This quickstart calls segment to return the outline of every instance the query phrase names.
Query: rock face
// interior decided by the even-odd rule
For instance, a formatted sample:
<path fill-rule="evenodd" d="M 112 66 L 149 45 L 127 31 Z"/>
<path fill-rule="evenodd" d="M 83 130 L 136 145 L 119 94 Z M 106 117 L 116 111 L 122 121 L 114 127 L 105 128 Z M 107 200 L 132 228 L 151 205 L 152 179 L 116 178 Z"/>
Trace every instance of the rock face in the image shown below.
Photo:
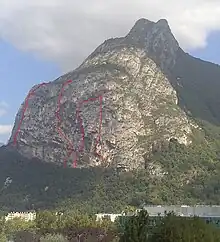
<path fill-rule="evenodd" d="M 84 61 L 80 67 L 50 83 L 33 87 L 19 111 L 16 118 L 10 142 L 14 144 L 21 154 L 28 157 L 36 157 L 48 162 L 74 164 L 78 167 L 101 166 L 126 166 L 130 169 L 142 168 L 146 166 L 144 157 L 151 152 L 152 146 L 156 143 L 173 138 L 186 145 L 190 144 L 191 129 L 192 125 L 185 114 L 177 105 L 178 101 L 176 93 L 163 72 L 175 65 L 176 53 L 179 48 L 178 44 L 171 32 L 166 20 L 161 20 L 155 23 L 140 18 L 126 37 L 107 40 L 101 45 Z"/>

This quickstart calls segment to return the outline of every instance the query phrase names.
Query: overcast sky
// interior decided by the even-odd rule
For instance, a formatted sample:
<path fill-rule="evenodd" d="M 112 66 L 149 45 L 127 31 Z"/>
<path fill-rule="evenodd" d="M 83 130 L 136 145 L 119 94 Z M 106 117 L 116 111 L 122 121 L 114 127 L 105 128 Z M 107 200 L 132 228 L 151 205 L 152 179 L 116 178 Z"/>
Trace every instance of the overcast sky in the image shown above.
<path fill-rule="evenodd" d="M 161 18 L 167 19 L 172 30 L 181 47 L 185 50 L 190 52 L 207 48 L 208 41 L 208 36 L 212 33 L 220 30 L 220 0 L 186 0 L 182 1 L 170 0 L 53 0 L 0 0 L 0 48 L 1 52 L 0 59 L 0 83 L 5 87 L 0 89 L 0 142 L 2 134 L 7 135 L 13 122 L 16 111 L 25 97 L 29 88 L 34 84 L 47 79 L 52 79 L 64 72 L 74 69 L 79 64 L 101 43 L 108 38 L 126 35 L 131 28 L 138 19 L 143 17 L 153 21 L 157 21 Z M 12 93 L 8 91 L 11 87 L 12 83 L 16 85 L 17 91 Z M 5 64 L 6 58 L 11 65 Z M 11 114 L 9 111 L 11 106 Z M 24 70 L 29 73 L 24 73 Z"/>
<path fill-rule="evenodd" d="M 9 41 L 22 50 L 27 50 L 56 62 L 65 70 L 72 69 L 74 65 L 78 65 L 94 48 L 107 38 L 117 36 L 121 36 L 126 34 L 137 19 L 144 17 L 156 21 L 161 18 L 166 18 L 169 22 L 171 29 L 182 47 L 189 50 L 193 48 L 205 47 L 206 43 L 206 38 L 211 31 L 220 29 L 220 0 L 186 0 L 182 1 L 170 0 L 0 0 L 0 36 L 7 41 Z"/>

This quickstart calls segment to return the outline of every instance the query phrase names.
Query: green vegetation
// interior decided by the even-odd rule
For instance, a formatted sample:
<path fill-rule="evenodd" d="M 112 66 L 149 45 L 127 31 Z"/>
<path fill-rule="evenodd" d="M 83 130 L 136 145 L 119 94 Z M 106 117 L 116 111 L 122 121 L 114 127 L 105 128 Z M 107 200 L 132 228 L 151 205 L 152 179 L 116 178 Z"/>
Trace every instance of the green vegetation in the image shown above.
<path fill-rule="evenodd" d="M 63 235 L 59 234 L 49 234 L 45 236 L 40 239 L 40 242 L 68 242 L 68 241 Z"/>
<path fill-rule="evenodd" d="M 120 238 L 120 242 L 168 242 L 212 242 L 216 242 L 220 241 L 220 230 L 212 225 L 207 225 L 204 221 L 197 217 L 185 218 L 177 216 L 171 213 L 168 214 L 164 217 L 160 217 L 155 221 L 155 225 L 153 227 L 149 216 L 146 211 L 141 211 L 138 215 L 130 218 L 127 222 L 124 233 Z"/>
<path fill-rule="evenodd" d="M 159 143 L 154 147 L 152 156 L 146 159 L 146 169 L 129 172 L 122 172 L 112 169 L 93 168 L 89 169 L 66 169 L 49 164 L 42 163 L 37 160 L 27 160 L 15 152 L 4 148 L 0 148 L 0 207 L 1 211 L 40 209 L 51 209 L 58 208 L 64 210 L 75 209 L 92 214 L 100 212 L 113 213 L 121 212 L 127 206 L 139 206 L 144 203 L 149 204 L 187 204 L 191 205 L 198 204 L 219 204 L 220 200 L 220 162 L 220 143 L 219 139 L 220 135 L 220 128 L 204 122 L 199 124 L 204 129 L 200 131 L 195 131 L 193 144 L 188 147 L 178 144 L 174 139 L 167 143 Z M 152 174 L 149 168 L 150 164 L 154 166 L 158 174 Z M 13 182 L 5 184 L 6 178 L 11 178 Z"/>
<path fill-rule="evenodd" d="M 204 61 L 193 57 L 187 54 L 180 50 L 178 55 L 177 62 L 174 68 L 171 72 L 171 79 L 172 83 L 178 94 L 179 103 L 182 108 L 188 112 L 189 111 L 193 117 L 199 119 L 204 120 L 216 125 L 220 125 L 220 101 L 219 97 L 220 83 L 219 81 L 220 77 L 220 67 L 219 65 Z"/>
<path fill-rule="evenodd" d="M 76 210 L 70 210 L 64 213 L 51 210 L 44 210 L 37 212 L 36 220 L 29 222 L 25 222 L 27 221 L 18 218 L 6 221 L 2 216 L 1 221 L 0 242 L 5 242 L 9 240 L 24 242 L 62 242 L 75 241 L 76 237 L 81 237 L 82 241 L 97 241 L 97 237 L 105 239 L 104 241 L 108 242 L 113 241 L 117 236 L 117 227 L 114 223 L 107 219 L 105 219 L 101 222 L 96 220 L 95 216 L 90 216 L 87 214 L 83 214 Z"/>
<path fill-rule="evenodd" d="M 139 213 L 138 216 L 134 216 L 128 219 L 126 224 L 125 227 L 124 233 L 121 235 L 120 242 L 141 242 L 139 241 L 148 242 L 151 235 L 151 231 L 150 220 L 147 211 L 143 211 Z"/>
<path fill-rule="evenodd" d="M 0 242 L 5 242 L 9 239 L 18 242 L 66 242 L 70 241 L 89 242 L 168 242 L 220 242 L 220 229 L 211 224 L 206 224 L 206 222 L 197 217 L 189 217 L 185 218 L 177 216 L 171 213 L 165 214 L 164 218 L 159 216 L 155 218 L 149 217 L 147 211 L 142 210 L 136 215 L 124 217 L 121 221 L 117 220 L 114 223 L 107 219 L 103 219 L 102 221 L 96 221 L 94 217 L 71 210 L 71 213 L 55 213 L 55 211 L 42 211 L 37 213 L 37 219 L 33 222 L 26 222 L 23 220 L 13 219 L 15 220 L 5 221 L 2 219 L 0 238 Z M 6 230 L 10 226 L 17 229 L 10 230 Z M 123 231 L 121 226 L 123 220 L 124 220 Z"/>
<path fill-rule="evenodd" d="M 153 229 L 153 234 L 151 238 L 151 241 L 162 242 L 177 242 L 179 241 L 184 242 L 188 242 L 192 241 L 197 242 L 219 242 L 220 240 L 220 230 L 212 225 L 208 225 L 202 220 L 197 217 L 190 218 L 186 218 L 178 217 L 172 214 L 168 214 L 167 216 L 161 219 L 154 230 Z"/>

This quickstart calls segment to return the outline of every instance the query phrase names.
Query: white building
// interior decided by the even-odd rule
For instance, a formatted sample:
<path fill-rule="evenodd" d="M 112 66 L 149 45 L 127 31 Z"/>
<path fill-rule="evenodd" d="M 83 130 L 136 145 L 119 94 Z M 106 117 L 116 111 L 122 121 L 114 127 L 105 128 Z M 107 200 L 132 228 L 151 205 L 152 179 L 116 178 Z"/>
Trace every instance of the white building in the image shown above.
<path fill-rule="evenodd" d="M 111 220 L 111 222 L 114 222 L 115 221 L 117 217 L 124 216 L 121 214 L 105 214 L 99 213 L 101 214 L 96 214 L 96 221 L 102 221 L 103 217 L 105 220 L 106 218 Z"/>
<path fill-rule="evenodd" d="M 218 205 L 197 205 L 193 206 L 183 205 L 176 205 L 164 206 L 158 205 L 160 206 L 152 205 L 153 206 L 148 205 L 147 207 L 147 205 L 142 208 L 147 211 L 150 217 L 151 216 L 158 216 L 159 213 L 162 216 L 164 216 L 167 211 L 167 213 L 172 212 L 174 212 L 176 215 L 186 217 L 196 216 L 201 217 L 220 217 L 220 206 Z"/>
<path fill-rule="evenodd" d="M 36 212 L 10 212 L 12 213 L 8 213 L 6 217 L 5 215 L 5 219 L 6 221 L 11 220 L 15 218 L 19 218 L 24 220 L 27 221 L 32 221 L 36 219 Z"/>

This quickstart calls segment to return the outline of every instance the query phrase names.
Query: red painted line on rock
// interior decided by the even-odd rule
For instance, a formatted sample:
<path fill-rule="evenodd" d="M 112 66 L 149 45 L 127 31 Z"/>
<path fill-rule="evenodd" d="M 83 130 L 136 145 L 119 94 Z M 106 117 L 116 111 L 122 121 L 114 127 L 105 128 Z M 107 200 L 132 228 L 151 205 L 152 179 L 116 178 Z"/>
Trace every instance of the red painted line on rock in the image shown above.
<path fill-rule="evenodd" d="M 48 83 L 42 83 L 40 84 L 35 88 L 29 92 L 25 100 L 23 112 L 22 110 L 22 116 L 19 122 L 18 127 L 15 133 L 13 140 L 13 145 L 16 146 L 17 144 L 17 137 L 20 131 L 23 120 L 25 116 L 25 113 L 29 105 L 28 102 L 31 96 L 34 95 L 35 91 L 41 87 L 42 86 L 50 84 Z"/>
<path fill-rule="evenodd" d="M 58 107 L 56 112 L 55 113 L 56 117 L 58 120 L 57 131 L 61 137 L 62 137 L 66 140 L 69 145 L 69 148 L 68 153 L 64 160 L 64 167 L 66 167 L 67 161 L 70 156 L 74 150 L 74 146 L 72 141 L 65 135 L 63 131 L 60 127 L 62 121 L 60 115 L 60 111 L 61 101 L 63 94 L 65 86 L 73 82 L 71 81 L 73 80 L 69 80 L 64 83 L 63 84 L 60 92 L 58 98 Z"/>
<path fill-rule="evenodd" d="M 100 96 L 95 98 L 90 98 L 86 100 L 81 101 L 78 106 L 77 109 L 76 114 L 76 118 L 79 122 L 80 123 L 81 137 L 81 144 L 79 150 L 79 152 L 82 152 L 84 148 L 84 146 L 85 140 L 84 142 L 85 135 L 85 131 L 83 126 L 82 119 L 80 115 L 80 111 L 81 107 L 84 103 L 87 103 L 93 101 L 99 100 L 100 105 L 99 110 L 99 131 L 97 139 L 96 138 L 95 153 L 96 155 L 103 160 L 103 158 L 97 151 L 97 147 L 99 142 L 100 144 L 101 137 L 102 119 L 102 102 L 103 98 L 104 97 Z M 73 167 L 76 167 L 77 163 L 77 158 L 76 158 L 73 163 Z"/>
<path fill-rule="evenodd" d="M 100 142 L 101 136 L 102 121 L 102 107 L 103 97 L 101 96 L 99 97 L 100 107 L 100 112 L 99 110 L 100 118 L 99 129 L 99 133 L 98 142 Z"/>
<path fill-rule="evenodd" d="M 96 155 L 103 160 L 103 158 L 97 151 L 97 147 L 100 142 L 101 138 L 102 120 L 102 105 L 103 97 L 101 94 L 101 96 L 94 98 L 90 98 L 86 100 L 81 101 L 77 107 L 76 114 L 76 119 L 80 122 L 81 141 L 80 143 L 79 152 L 82 152 L 84 148 L 85 144 L 85 132 L 82 119 L 80 115 L 81 106 L 85 103 L 86 103 L 94 101 L 99 100 L 100 105 L 99 110 L 99 131 L 97 139 L 96 138 L 95 153 Z M 67 161 L 71 155 L 74 151 L 74 145 L 72 141 L 65 135 L 63 131 L 60 127 L 62 121 L 60 116 L 60 112 L 61 100 L 63 96 L 65 86 L 73 82 L 71 81 L 73 80 L 69 80 L 64 83 L 63 84 L 60 92 L 58 97 L 57 110 L 55 113 L 55 115 L 58 121 L 57 130 L 60 136 L 66 140 L 68 144 L 68 151 L 67 155 L 64 160 L 64 167 L 66 167 Z M 36 90 L 40 88 L 42 86 L 50 84 L 48 83 L 41 83 L 35 88 L 29 92 L 25 100 L 24 107 L 22 112 L 22 116 L 19 122 L 18 127 L 13 138 L 13 143 L 16 147 L 17 142 L 17 138 L 21 128 L 25 115 L 25 113 L 29 105 L 28 101 L 29 101 L 30 97 L 34 95 Z M 75 169 L 77 165 L 77 156 L 75 152 L 75 157 L 72 165 Z"/>
<path fill-rule="evenodd" d="M 100 114 L 99 121 L 100 121 L 99 124 L 99 133 L 96 145 L 96 149 L 95 152 L 98 157 L 102 159 L 102 161 L 104 160 L 102 156 L 99 154 L 98 155 L 97 148 L 98 143 L 100 143 L 101 137 L 102 122 L 102 108 L 103 96 L 101 96 L 103 95 L 99 96 L 100 107 L 99 116 Z"/>

